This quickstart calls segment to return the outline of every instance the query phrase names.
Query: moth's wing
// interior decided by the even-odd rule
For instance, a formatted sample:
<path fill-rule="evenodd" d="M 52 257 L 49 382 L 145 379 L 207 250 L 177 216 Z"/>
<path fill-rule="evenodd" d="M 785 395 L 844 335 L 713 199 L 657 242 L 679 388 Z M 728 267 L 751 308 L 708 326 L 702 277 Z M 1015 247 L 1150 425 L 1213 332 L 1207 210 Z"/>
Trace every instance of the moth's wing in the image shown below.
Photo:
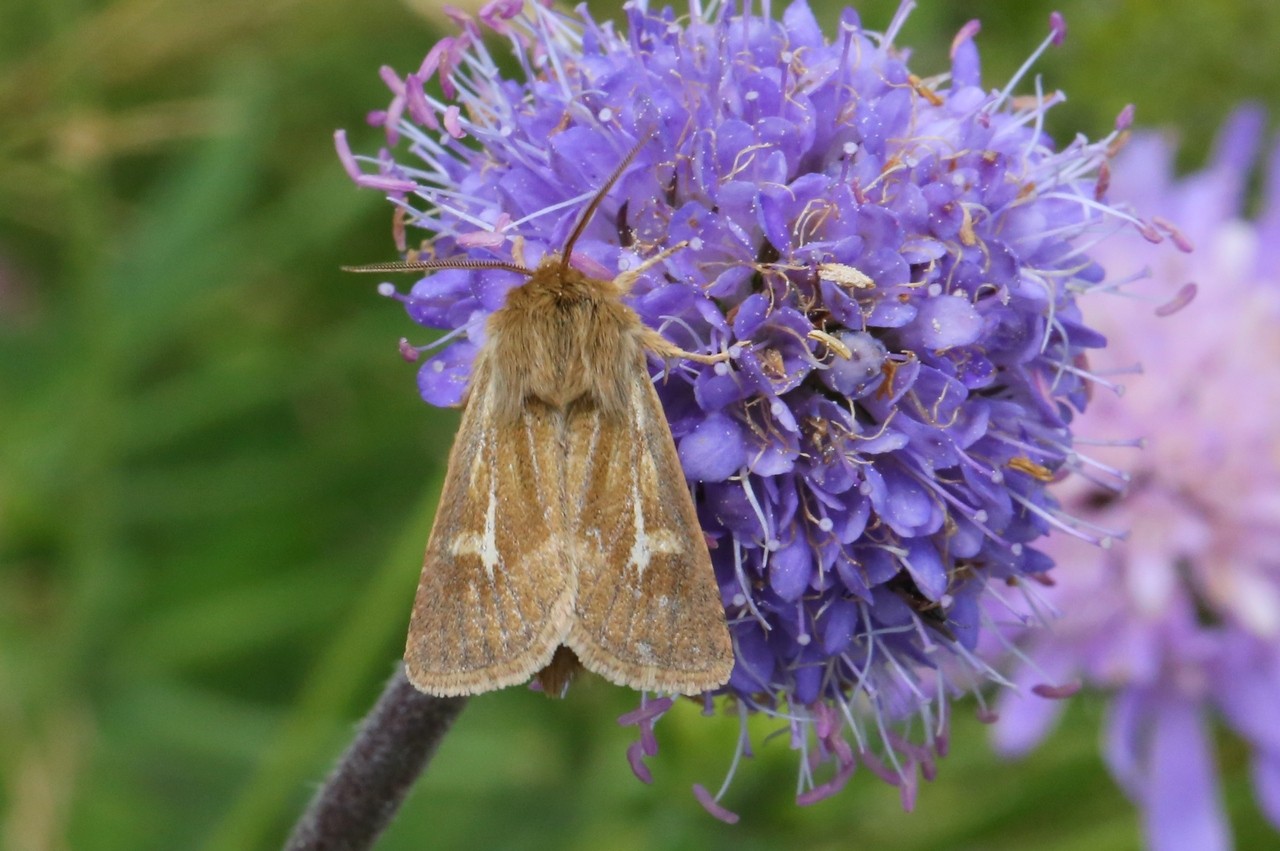
<path fill-rule="evenodd" d="M 627 390 L 626 416 L 607 416 L 593 406 L 577 403 L 567 411 L 569 522 L 574 540 L 578 588 L 574 622 L 565 643 L 574 650 L 585 667 L 618 684 L 638 689 L 694 694 L 724 685 L 733 667 L 733 653 L 721 599 L 705 541 L 664 414 L 641 355 Z"/>
<path fill-rule="evenodd" d="M 562 414 L 535 401 L 522 405 L 519 416 L 500 419 L 489 356 L 482 351 L 453 449 L 412 612 L 405 657 L 408 679 L 422 692 L 443 696 L 474 694 L 523 682 L 549 663 L 567 633 L 572 617 L 574 580 L 565 533 Z"/>

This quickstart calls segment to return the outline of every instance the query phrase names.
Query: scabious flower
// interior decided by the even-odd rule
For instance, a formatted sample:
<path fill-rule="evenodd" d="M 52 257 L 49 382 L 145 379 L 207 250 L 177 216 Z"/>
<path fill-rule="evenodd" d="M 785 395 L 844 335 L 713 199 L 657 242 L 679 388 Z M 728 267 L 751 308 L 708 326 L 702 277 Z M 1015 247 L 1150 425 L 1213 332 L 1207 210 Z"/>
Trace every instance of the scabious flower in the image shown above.
<path fill-rule="evenodd" d="M 949 73 L 921 80 L 894 43 L 912 4 L 905 1 L 884 34 L 865 31 L 851 9 L 828 39 L 803 1 L 781 14 L 693 0 L 686 14 L 629 2 L 621 28 L 536 3 L 492 2 L 432 49 L 419 69 L 403 77 L 384 69 L 392 105 L 372 117 L 398 152 L 357 160 L 339 133 L 338 149 L 357 183 L 386 192 L 396 207 L 401 249 L 409 226 L 430 233 L 424 256 L 533 264 L 561 247 L 583 206 L 638 140 L 648 140 L 577 244 L 574 263 L 609 278 L 672 245 L 686 245 L 637 284 L 631 302 L 642 318 L 686 350 L 730 353 L 728 363 L 675 365 L 657 385 L 706 531 L 738 660 L 722 704 L 744 720 L 734 765 L 749 748 L 745 718 L 760 712 L 785 720 L 801 758 L 797 801 L 808 804 L 840 790 L 859 763 L 900 788 L 906 806 L 945 748 L 952 660 L 973 667 L 983 588 L 1046 572 L 1052 563 L 1032 545 L 1062 519 L 1045 486 L 1072 459 L 1071 410 L 1085 405 L 1084 351 L 1104 341 L 1082 323 L 1075 296 L 1102 281 L 1081 239 L 1120 226 L 1097 181 L 1115 134 L 1093 144 L 1080 137 L 1059 151 L 1040 127 L 1059 95 L 1012 97 L 1019 77 L 997 92 L 982 88 L 973 21 L 955 36 Z M 418 386 L 428 403 L 448 406 L 461 400 L 485 322 L 519 278 L 502 270 L 446 270 L 421 280 L 407 293 L 383 285 L 422 325 L 449 330 L 450 346 L 421 364 Z M 671 700 L 649 697 L 623 720 L 641 730 L 629 756 L 639 776 L 657 747 L 653 726 Z M 733 819 L 716 796 L 697 786 L 697 796 L 715 815 Z M 1066 31 L 1056 14 L 1039 54 Z M 493 33 L 513 57 L 500 64 L 490 53 Z"/>
<path fill-rule="evenodd" d="M 1226 124 L 1209 167 L 1183 179 L 1173 177 L 1173 148 L 1155 133 L 1136 137 L 1116 161 L 1112 194 L 1176 222 L 1195 252 L 1153 254 L 1141 240 L 1120 234 L 1095 247 L 1094 257 L 1116 271 L 1145 269 L 1149 281 L 1125 289 L 1172 300 L 1158 309 L 1140 302 L 1097 304 L 1096 326 L 1112 338 L 1111 363 L 1144 365 L 1147 375 L 1126 381 L 1124 396 L 1101 392 L 1077 427 L 1084 435 L 1142 436 L 1143 450 L 1104 445 L 1090 448 L 1099 477 L 1062 494 L 1071 510 L 1093 523 L 1130 529 L 1128 540 L 1103 554 L 1066 537 L 1051 541 L 1049 551 L 1064 567 L 1048 600 L 1065 614 L 1051 629 L 1030 635 L 1029 656 L 1017 677 L 1023 684 L 1083 682 L 1113 693 L 1105 729 L 1105 756 L 1116 780 L 1141 807 L 1151 848 L 1209 851 L 1231 847 L 1230 832 L 1220 804 L 1210 720 L 1219 717 L 1251 747 L 1256 796 L 1269 820 L 1280 828 L 1280 525 L 1280 338 L 1274 331 L 1280 315 L 1280 149 L 1272 161 L 1267 212 L 1255 222 L 1243 218 L 1243 200 L 1256 154 L 1263 118 L 1254 110 L 1241 110 Z M 1011 693 L 1002 700 L 995 742 L 1006 753 L 1024 753 L 1040 740 L 1056 717 L 1059 703 Z M 1128 468 L 1126 498 L 1116 500 L 1114 469 Z M 1199 284 L 1199 296 L 1187 307 L 1188 282 Z"/>

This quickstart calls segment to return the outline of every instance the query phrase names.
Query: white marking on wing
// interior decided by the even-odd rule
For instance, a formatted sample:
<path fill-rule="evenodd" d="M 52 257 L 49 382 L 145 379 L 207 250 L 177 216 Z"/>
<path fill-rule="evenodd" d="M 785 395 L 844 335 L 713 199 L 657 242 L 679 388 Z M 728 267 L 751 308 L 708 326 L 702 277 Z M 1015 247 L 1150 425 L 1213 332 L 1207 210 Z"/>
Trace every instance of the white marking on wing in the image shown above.
<path fill-rule="evenodd" d="M 491 583 L 494 578 L 494 571 L 499 562 L 499 554 L 496 542 L 496 486 L 497 476 L 495 470 L 490 469 L 488 473 L 489 481 L 489 492 L 483 532 L 479 534 L 473 531 L 467 531 L 456 536 L 450 547 L 451 554 L 455 556 L 466 555 L 477 555 L 480 559 Z M 476 454 L 475 465 L 480 465 L 492 460 L 487 458 L 488 434 L 484 433 Z"/>
<path fill-rule="evenodd" d="M 642 500 L 640 494 L 640 481 L 642 477 L 652 480 L 657 474 L 653 460 L 647 451 L 633 449 L 636 455 L 634 466 L 636 471 L 631 483 L 631 497 L 633 505 L 633 542 L 629 562 L 637 570 L 637 577 L 642 576 L 655 554 L 676 554 L 682 551 L 678 538 L 667 529 L 659 528 L 650 532 L 646 527 Z M 642 433 L 647 431 L 646 408 L 637 394 L 632 394 L 633 415 Z"/>

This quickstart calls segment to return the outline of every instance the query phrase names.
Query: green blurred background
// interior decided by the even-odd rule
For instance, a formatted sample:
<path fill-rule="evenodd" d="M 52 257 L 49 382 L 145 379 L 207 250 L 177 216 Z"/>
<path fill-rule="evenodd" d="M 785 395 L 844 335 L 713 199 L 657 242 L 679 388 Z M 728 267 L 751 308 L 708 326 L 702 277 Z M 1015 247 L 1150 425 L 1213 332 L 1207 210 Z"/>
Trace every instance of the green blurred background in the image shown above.
<path fill-rule="evenodd" d="M 7 849 L 273 849 L 376 696 L 397 655 L 456 416 L 426 408 L 394 343 L 402 334 L 425 340 L 397 308 L 337 266 L 392 258 L 389 205 L 348 182 L 333 153 L 331 131 L 346 126 L 358 151 L 382 144 L 362 116 L 388 101 L 377 68 L 415 69 L 443 21 L 432 0 L 116 0 L 6 0 L 0 7 L 0 847 Z M 911 815 L 901 813 L 896 791 L 860 772 L 842 795 L 807 809 L 795 808 L 795 755 L 776 737 L 742 767 L 725 803 L 744 815 L 737 828 L 714 822 L 691 797 L 692 782 L 717 788 L 729 762 L 737 722 L 683 708 L 663 721 L 651 788 L 634 780 L 623 753 L 633 734 L 613 723 L 634 697 L 602 682 L 587 682 L 560 703 L 515 688 L 472 701 L 380 848 L 626 848 L 1123 849 L 1139 845 L 1136 820 L 1095 757 L 1099 699 L 1077 699 L 1047 749 L 1017 766 L 994 760 L 968 704 L 958 707 L 954 751 Z M 1280 107 L 1280 3 L 1250 2 L 1062 0 L 1071 38 L 1038 65 L 1047 85 L 1069 93 L 1050 126 L 1058 138 L 1104 135 L 1124 103 L 1138 102 L 1140 122 L 1175 128 L 1185 141 L 1184 164 L 1198 163 L 1220 119 L 1242 97 Z M 943 71 L 953 31 L 978 16 L 987 85 L 1001 85 L 1045 33 L 1049 2 L 923 0 L 898 42 L 914 46 L 916 73 Z M 1241 746 L 1222 740 L 1229 801 L 1241 848 L 1275 846 L 1250 797 Z M 876 0 L 859 7 L 868 26 L 883 28 L 897 2 Z M 822 20 L 834 22 L 836 4 L 819 4 Z"/>

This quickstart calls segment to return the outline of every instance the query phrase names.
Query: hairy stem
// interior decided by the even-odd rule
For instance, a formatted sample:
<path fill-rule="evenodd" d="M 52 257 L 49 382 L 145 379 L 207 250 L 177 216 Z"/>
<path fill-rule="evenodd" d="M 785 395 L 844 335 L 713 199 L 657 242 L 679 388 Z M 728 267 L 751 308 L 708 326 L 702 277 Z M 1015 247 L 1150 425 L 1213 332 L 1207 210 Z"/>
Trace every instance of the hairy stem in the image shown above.
<path fill-rule="evenodd" d="M 356 737 L 307 808 L 285 845 L 285 851 L 361 851 L 372 847 L 435 752 L 445 734 L 466 703 L 466 698 L 440 698 L 418 692 L 408 681 L 401 665 L 356 733 Z"/>

